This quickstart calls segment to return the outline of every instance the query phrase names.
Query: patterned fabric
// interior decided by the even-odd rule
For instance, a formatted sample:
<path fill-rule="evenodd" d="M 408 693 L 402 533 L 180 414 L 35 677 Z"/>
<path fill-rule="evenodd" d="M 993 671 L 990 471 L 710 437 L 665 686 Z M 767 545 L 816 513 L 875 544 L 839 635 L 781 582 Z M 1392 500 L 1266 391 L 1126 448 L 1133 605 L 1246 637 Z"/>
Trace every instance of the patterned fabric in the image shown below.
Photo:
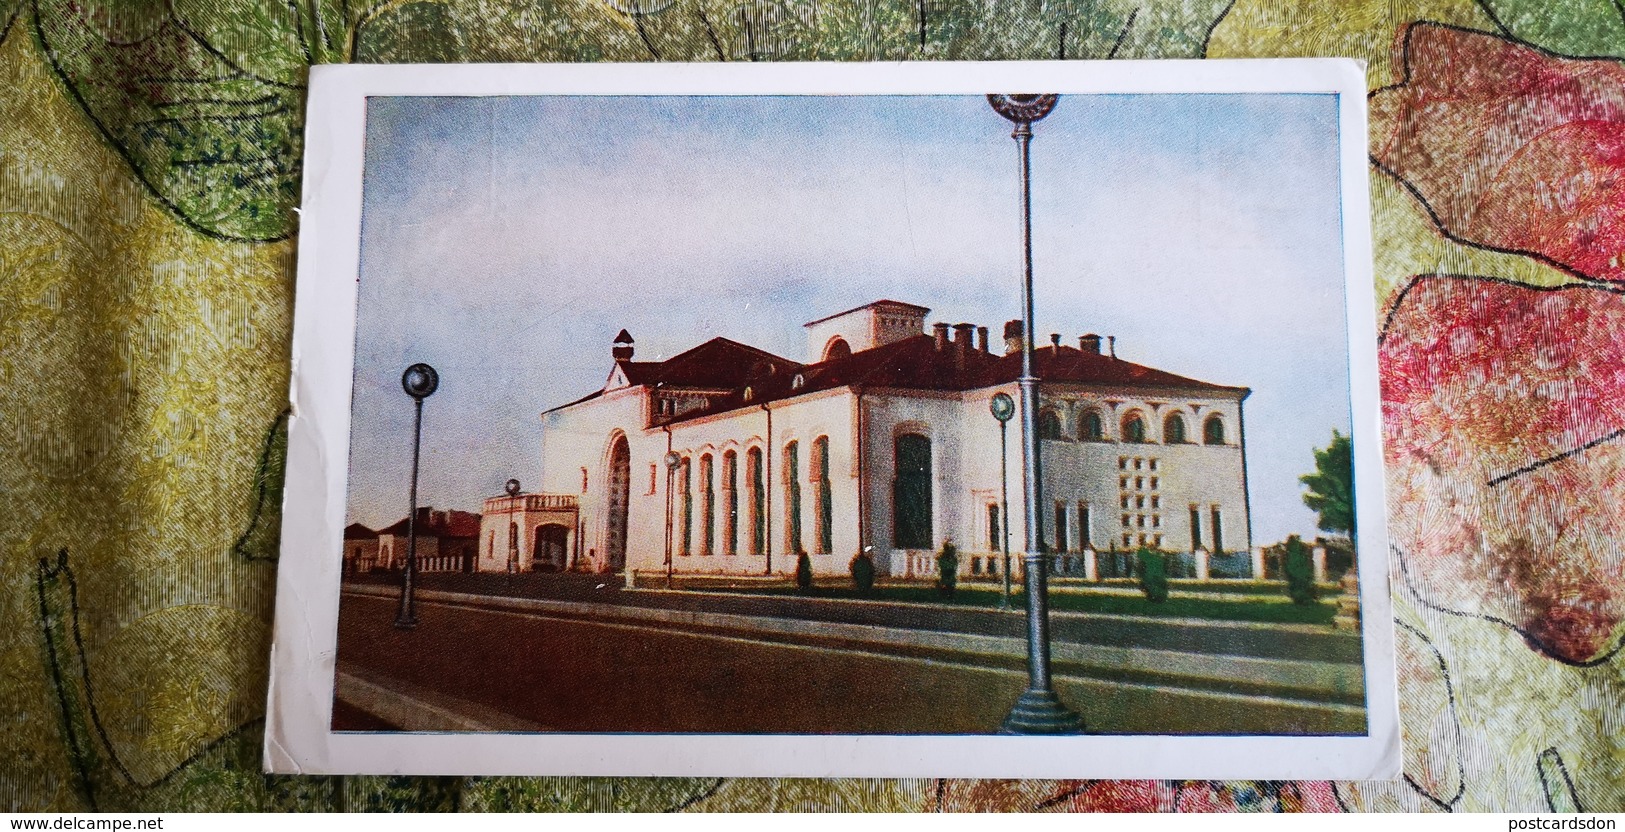
<path fill-rule="evenodd" d="M 24 810 L 282 809 L 1097 810 L 1200 811 L 1625 810 L 1625 544 L 1625 20 L 1610 0 L 626 0 L 171 0 L 0 0 L 0 644 L 0 806 Z M 1237 57 L 1352 55 L 1368 61 L 1384 403 L 1406 779 L 1393 783 L 828 781 L 264 777 L 259 771 L 281 485 L 305 68 L 315 62 Z"/>

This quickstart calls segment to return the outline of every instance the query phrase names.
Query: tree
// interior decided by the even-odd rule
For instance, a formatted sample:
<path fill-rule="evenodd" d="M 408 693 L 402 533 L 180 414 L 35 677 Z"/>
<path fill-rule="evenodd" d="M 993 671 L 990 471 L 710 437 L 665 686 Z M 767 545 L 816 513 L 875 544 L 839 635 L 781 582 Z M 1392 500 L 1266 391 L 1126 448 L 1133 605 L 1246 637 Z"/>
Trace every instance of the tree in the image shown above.
<path fill-rule="evenodd" d="M 851 562 L 850 569 L 856 591 L 859 595 L 866 596 L 872 592 L 875 579 L 875 569 L 873 561 L 868 553 L 858 553 Z"/>
<path fill-rule="evenodd" d="M 1155 603 L 1161 603 L 1167 600 L 1169 596 L 1166 559 L 1161 551 L 1153 551 L 1143 546 L 1135 554 L 1140 567 L 1140 585 L 1148 601 Z"/>
<path fill-rule="evenodd" d="M 1287 592 L 1294 604 L 1311 604 L 1318 596 L 1318 591 L 1313 582 L 1313 566 L 1312 555 L 1309 549 L 1297 535 L 1290 535 L 1286 541 L 1282 564 L 1287 584 Z"/>
<path fill-rule="evenodd" d="M 795 574 L 796 585 L 799 591 L 804 594 L 810 592 L 813 586 L 813 572 L 809 556 L 804 552 L 799 554 Z"/>
<path fill-rule="evenodd" d="M 953 597 L 956 588 L 959 560 L 956 547 L 951 540 L 945 540 L 937 559 L 939 573 L 938 590 L 946 597 Z"/>
<path fill-rule="evenodd" d="M 1355 531 L 1355 503 L 1351 440 L 1334 429 L 1331 443 L 1326 448 L 1313 450 L 1316 463 L 1316 471 L 1300 477 L 1300 482 L 1309 490 L 1302 495 L 1304 504 L 1319 514 L 1318 528 L 1326 531 L 1343 533 L 1353 539 Z"/>

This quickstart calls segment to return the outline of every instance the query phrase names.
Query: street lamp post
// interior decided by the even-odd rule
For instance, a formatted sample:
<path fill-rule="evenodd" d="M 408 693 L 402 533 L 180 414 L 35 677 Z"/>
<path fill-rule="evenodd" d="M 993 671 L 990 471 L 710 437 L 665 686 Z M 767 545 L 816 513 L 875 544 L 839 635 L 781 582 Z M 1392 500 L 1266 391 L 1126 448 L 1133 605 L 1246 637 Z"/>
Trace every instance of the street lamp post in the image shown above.
<path fill-rule="evenodd" d="M 674 451 L 669 451 L 664 458 L 667 473 L 666 482 L 666 524 L 665 547 L 666 589 L 672 589 L 674 565 L 673 558 L 674 539 L 673 508 L 673 485 L 675 473 L 681 462 L 681 456 Z"/>
<path fill-rule="evenodd" d="M 1050 674 L 1049 622 L 1047 604 L 1047 560 L 1041 536 L 1041 470 L 1037 424 L 1038 399 L 1037 378 L 1032 364 L 1035 333 L 1033 285 L 1029 146 L 1032 138 L 1032 124 L 1050 114 L 1060 97 L 1053 94 L 991 94 L 987 97 L 994 111 L 1016 125 L 1012 135 L 1018 145 L 1023 256 L 1021 377 L 1018 381 L 1021 402 L 1024 508 L 1024 577 L 1028 616 L 1029 686 L 1010 711 L 1000 729 L 1003 734 L 1069 734 L 1083 731 L 1083 718 L 1062 704 L 1053 689 Z"/>
<path fill-rule="evenodd" d="M 415 363 L 405 370 L 401 379 L 402 388 L 414 401 L 414 432 L 411 475 L 409 494 L 410 510 L 408 516 L 408 549 L 403 571 L 402 590 L 397 618 L 394 625 L 397 629 L 413 630 L 418 624 L 414 601 L 414 585 L 417 568 L 416 555 L 416 519 L 418 507 L 417 494 L 421 439 L 423 401 L 435 392 L 438 386 L 438 372 L 427 363 Z"/>
<path fill-rule="evenodd" d="M 1007 428 L 1009 420 L 1013 417 L 1015 408 L 1014 402 L 1008 394 L 1000 392 L 993 396 L 990 402 L 990 411 L 999 424 L 1001 453 L 1000 460 L 1001 498 L 999 512 L 1000 549 L 1002 554 L 1002 592 L 1000 603 L 1000 610 L 1009 610 L 1011 589 L 1009 539 L 1008 528 L 1009 522 L 1007 476 L 1008 467 L 1007 458 Z"/>

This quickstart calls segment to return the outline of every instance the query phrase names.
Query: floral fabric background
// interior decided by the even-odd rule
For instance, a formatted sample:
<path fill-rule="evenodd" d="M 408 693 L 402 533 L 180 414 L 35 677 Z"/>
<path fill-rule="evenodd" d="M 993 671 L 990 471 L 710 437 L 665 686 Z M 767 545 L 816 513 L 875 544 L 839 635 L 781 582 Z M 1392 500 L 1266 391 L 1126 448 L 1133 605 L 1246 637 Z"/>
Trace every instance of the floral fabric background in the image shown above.
<path fill-rule="evenodd" d="M 302 809 L 1079 810 L 1276 811 L 1625 810 L 1625 275 L 1625 16 L 1616 0 L 514 0 L 0 0 L 0 658 L 0 806 L 16 810 Z M 875 60 L 1315 56 L 1350 55 L 1368 62 L 1383 392 L 1406 777 L 1395 783 L 687 780 L 269 777 L 260 774 L 260 748 L 277 551 L 306 67 L 319 62 Z"/>

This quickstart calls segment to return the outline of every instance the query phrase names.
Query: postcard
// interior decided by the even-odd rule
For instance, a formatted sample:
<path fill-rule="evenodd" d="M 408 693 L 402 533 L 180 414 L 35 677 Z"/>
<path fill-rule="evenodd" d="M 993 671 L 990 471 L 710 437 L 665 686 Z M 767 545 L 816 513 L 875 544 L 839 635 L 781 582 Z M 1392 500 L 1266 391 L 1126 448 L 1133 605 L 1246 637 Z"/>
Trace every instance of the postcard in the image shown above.
<path fill-rule="evenodd" d="M 1399 749 L 1379 430 L 1363 72 L 1355 61 L 1272 61 L 315 67 L 312 77 L 297 289 L 291 427 L 266 746 L 267 771 L 308 773 L 1353 779 L 1397 777 Z"/>

